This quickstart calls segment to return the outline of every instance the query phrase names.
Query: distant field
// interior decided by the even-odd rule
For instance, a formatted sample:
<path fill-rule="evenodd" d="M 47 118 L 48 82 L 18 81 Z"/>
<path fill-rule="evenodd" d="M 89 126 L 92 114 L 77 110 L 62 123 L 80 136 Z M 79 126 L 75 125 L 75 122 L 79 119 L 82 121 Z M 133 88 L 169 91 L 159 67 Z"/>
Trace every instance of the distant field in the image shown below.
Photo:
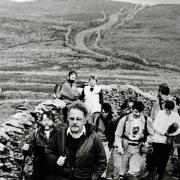
<path fill-rule="evenodd" d="M 97 19 L 102 18 L 104 13 L 112 13 L 118 11 L 122 6 L 126 6 L 128 4 L 116 2 L 110 2 L 103 0 L 76 0 L 56 1 L 46 0 L 34 2 L 20 3 L 11 2 L 4 0 L 0 1 L 0 70 L 42 70 L 40 71 L 49 70 L 68 70 L 74 68 L 85 68 L 99 67 L 100 69 L 104 69 L 104 65 L 89 58 L 85 58 L 73 57 L 72 55 L 76 53 L 64 46 L 65 35 L 68 29 L 68 26 L 74 23 L 85 22 Z"/>
<path fill-rule="evenodd" d="M 38 1 L 26 3 L 20 3 L 10 2 L 6 0 L 1 0 L 0 2 L 0 6 L 1 12 L 0 10 L 0 15 L 4 16 L 5 14 L 8 16 L 12 15 L 16 15 L 20 16 L 21 15 L 32 16 L 36 16 L 41 15 L 39 16 L 49 15 L 53 15 L 56 17 L 64 15 L 71 15 L 75 14 L 75 16 L 78 14 L 95 14 L 104 12 L 109 14 L 119 10 L 122 6 L 127 5 L 127 3 L 116 2 L 103 0 L 66 0 L 62 1 L 54 0 L 55 1 L 49 0 Z"/>
<path fill-rule="evenodd" d="M 136 15 L 134 19 L 126 23 L 122 26 L 118 26 L 118 25 L 114 28 L 108 31 L 106 31 L 103 37 L 102 44 L 106 47 L 111 48 L 114 50 L 118 50 L 135 53 L 139 55 L 143 58 L 150 62 L 157 62 L 168 67 L 176 67 L 180 65 L 180 5 L 157 5 L 155 6 L 147 7 Z"/>

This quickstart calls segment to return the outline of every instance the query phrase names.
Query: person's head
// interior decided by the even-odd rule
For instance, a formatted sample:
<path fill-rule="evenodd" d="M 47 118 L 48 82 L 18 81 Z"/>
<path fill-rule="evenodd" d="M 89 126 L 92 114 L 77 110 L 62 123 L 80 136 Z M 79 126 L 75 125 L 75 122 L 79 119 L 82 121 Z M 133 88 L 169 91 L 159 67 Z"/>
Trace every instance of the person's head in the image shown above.
<path fill-rule="evenodd" d="M 93 87 L 97 84 L 97 78 L 93 75 L 92 74 L 89 78 L 89 84 L 92 88 Z"/>
<path fill-rule="evenodd" d="M 144 110 L 144 105 L 142 101 L 135 101 L 132 107 L 133 113 L 133 117 L 135 118 L 139 118 Z"/>
<path fill-rule="evenodd" d="M 180 97 L 178 96 L 174 96 L 175 98 L 177 109 L 178 114 L 180 115 Z"/>
<path fill-rule="evenodd" d="M 166 100 L 166 97 L 170 94 L 170 90 L 169 86 L 165 83 L 163 83 L 159 85 L 158 92 L 158 96 L 162 99 Z"/>
<path fill-rule="evenodd" d="M 76 71 L 69 71 L 68 75 L 69 81 L 73 83 L 73 81 L 74 83 L 77 77 L 77 75 Z"/>
<path fill-rule="evenodd" d="M 174 104 L 173 100 L 166 100 L 165 102 L 165 106 L 166 114 L 169 115 L 171 114 L 175 106 L 175 102 Z"/>
<path fill-rule="evenodd" d="M 128 105 L 131 109 L 133 105 L 136 100 L 135 98 L 131 97 L 128 99 Z"/>
<path fill-rule="evenodd" d="M 177 106 L 180 106 L 180 97 L 176 96 L 174 96 L 174 100 L 175 100 Z"/>
<path fill-rule="evenodd" d="M 81 133 L 86 122 L 86 118 L 88 113 L 87 109 L 83 103 L 77 102 L 75 103 L 74 103 L 69 107 L 67 119 L 68 120 L 70 129 L 72 133 L 76 134 Z"/>
<path fill-rule="evenodd" d="M 54 125 L 54 120 L 55 122 L 54 117 L 54 116 L 51 111 L 46 111 L 48 112 L 43 112 L 40 119 L 40 122 L 39 122 L 42 127 L 46 130 L 47 130 L 51 129 Z"/>
<path fill-rule="evenodd" d="M 113 116 L 111 115 L 113 114 L 111 105 L 108 103 L 103 103 L 102 106 L 102 115 L 105 119 L 109 114 L 109 116 Z"/>

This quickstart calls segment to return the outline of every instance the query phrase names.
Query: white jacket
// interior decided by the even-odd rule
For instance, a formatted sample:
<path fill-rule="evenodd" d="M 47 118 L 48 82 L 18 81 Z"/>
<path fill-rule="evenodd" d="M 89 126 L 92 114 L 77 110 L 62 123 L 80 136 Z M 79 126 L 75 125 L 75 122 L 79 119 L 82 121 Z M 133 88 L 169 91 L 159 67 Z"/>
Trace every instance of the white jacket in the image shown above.
<path fill-rule="evenodd" d="M 172 123 L 177 123 L 179 126 L 179 128 L 173 133 L 169 135 L 171 136 L 175 136 L 180 133 L 180 116 L 176 112 L 172 111 L 172 112 L 169 116 L 166 114 L 166 110 L 160 110 L 157 114 L 156 118 L 155 118 L 153 126 L 154 130 L 153 142 L 159 143 L 163 143 L 166 144 L 167 136 L 165 136 L 165 133 L 167 133 L 167 131 L 170 125 L 174 124 Z"/>
<path fill-rule="evenodd" d="M 90 86 L 85 86 L 84 90 L 85 100 L 85 104 L 87 108 L 89 113 L 101 112 L 101 108 L 102 108 L 100 103 L 100 99 L 101 87 L 100 87 L 96 85 L 95 84 L 93 91 L 90 91 L 91 86 L 90 88 Z"/>

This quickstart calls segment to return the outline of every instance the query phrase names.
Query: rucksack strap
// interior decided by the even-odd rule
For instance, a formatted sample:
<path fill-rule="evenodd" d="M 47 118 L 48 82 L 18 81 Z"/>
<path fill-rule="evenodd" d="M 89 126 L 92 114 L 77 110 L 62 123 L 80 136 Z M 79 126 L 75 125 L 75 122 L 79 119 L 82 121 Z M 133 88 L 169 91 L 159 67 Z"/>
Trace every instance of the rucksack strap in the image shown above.
<path fill-rule="evenodd" d="M 144 128 L 144 137 L 142 139 L 143 142 L 146 142 L 148 134 L 150 133 L 148 133 L 147 122 L 147 116 L 144 116 L 145 121 Z"/>
<path fill-rule="evenodd" d="M 60 133 L 61 131 L 61 144 L 62 150 L 62 154 L 64 157 L 66 153 L 67 141 L 67 128 L 66 127 L 62 127 Z"/>
<path fill-rule="evenodd" d="M 123 133 L 122 136 L 125 137 L 126 124 L 126 123 L 129 119 L 129 115 L 130 114 L 126 115 L 126 118 L 123 129 Z"/>

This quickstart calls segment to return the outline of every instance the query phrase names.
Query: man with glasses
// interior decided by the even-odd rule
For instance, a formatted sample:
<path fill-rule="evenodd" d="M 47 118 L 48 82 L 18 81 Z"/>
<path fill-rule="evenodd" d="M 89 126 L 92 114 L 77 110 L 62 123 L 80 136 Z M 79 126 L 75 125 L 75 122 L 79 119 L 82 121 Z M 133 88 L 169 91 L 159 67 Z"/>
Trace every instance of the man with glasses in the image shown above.
<path fill-rule="evenodd" d="M 87 110 L 85 106 L 81 102 L 76 102 L 69 107 L 67 120 L 69 125 L 67 129 L 66 128 L 63 135 L 61 129 L 56 135 L 50 142 L 48 146 L 46 151 L 47 155 L 47 159 L 50 166 L 52 166 L 55 170 L 54 174 L 56 179 L 63 180 L 96 180 L 100 179 L 101 175 L 105 171 L 107 162 L 106 161 L 106 157 L 104 149 L 102 143 L 90 124 L 86 124 Z"/>

